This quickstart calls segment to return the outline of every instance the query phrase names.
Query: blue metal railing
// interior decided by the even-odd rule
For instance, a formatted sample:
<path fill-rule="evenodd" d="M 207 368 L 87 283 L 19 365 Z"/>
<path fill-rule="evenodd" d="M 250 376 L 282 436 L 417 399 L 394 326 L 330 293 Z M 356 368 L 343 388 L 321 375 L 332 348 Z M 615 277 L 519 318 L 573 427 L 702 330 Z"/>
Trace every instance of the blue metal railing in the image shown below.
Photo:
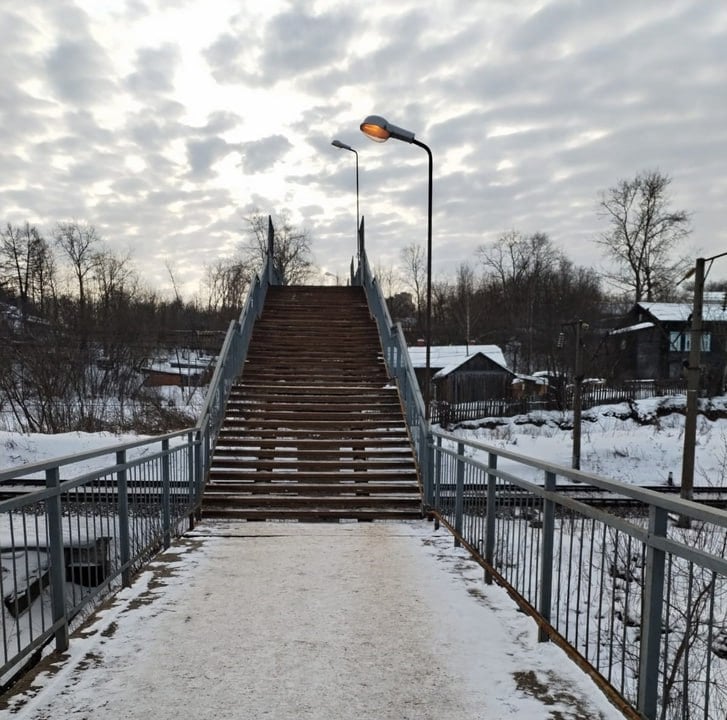
<path fill-rule="evenodd" d="M 389 371 L 398 383 L 421 472 L 425 509 L 452 531 L 456 544 L 464 544 L 485 569 L 485 582 L 501 584 L 540 625 L 539 640 L 554 640 L 592 676 L 627 717 L 655 719 L 727 718 L 727 512 L 588 473 L 554 465 L 431 428 L 425 418 L 424 407 L 400 327 L 393 325 L 382 294 L 362 251 L 361 263 L 351 279 L 364 285 L 371 310 L 376 319 Z M 561 491 L 576 482 L 597 486 L 607 504 L 596 506 L 577 500 Z M 639 504 L 639 512 L 622 510 L 626 502 Z"/>
<path fill-rule="evenodd" d="M 659 718 L 724 718 L 727 714 L 727 528 L 727 512 L 610 479 L 537 460 L 434 429 L 433 508 L 441 519 L 484 565 L 486 582 L 496 581 L 507 588 L 540 623 L 540 640 L 555 639 L 597 679 L 610 696 L 630 717 Z M 578 500 L 562 491 L 582 482 L 599 488 L 609 505 Z M 687 517 L 690 528 L 679 527 Z M 626 502 L 632 510 L 624 512 Z"/>
<path fill-rule="evenodd" d="M 388 372 L 397 384 L 404 408 L 407 424 L 414 449 L 422 485 L 423 504 L 427 506 L 431 504 L 431 426 L 426 418 L 424 402 L 400 324 L 393 324 L 382 292 L 379 284 L 372 274 L 362 242 L 358 272 L 352 274 L 352 280 L 363 284 L 370 310 L 376 321 Z"/>
<path fill-rule="evenodd" d="M 57 651 L 68 648 L 70 623 L 85 612 L 102 593 L 130 582 L 130 576 L 190 525 L 199 513 L 203 491 L 230 390 L 242 369 L 256 319 L 260 317 L 269 285 L 282 282 L 272 262 L 272 223 L 269 223 L 269 257 L 260 276 L 253 281 L 238 320 L 230 323 L 199 420 L 194 427 L 165 435 L 0 471 L 0 488 L 12 480 L 15 491 L 26 482 L 26 493 L 0 502 L 0 598 L 3 602 L 1 621 L 0 687 L 11 681 L 28 664 L 34 662 L 43 646 L 54 638 Z M 44 478 L 44 488 L 35 490 Z"/>

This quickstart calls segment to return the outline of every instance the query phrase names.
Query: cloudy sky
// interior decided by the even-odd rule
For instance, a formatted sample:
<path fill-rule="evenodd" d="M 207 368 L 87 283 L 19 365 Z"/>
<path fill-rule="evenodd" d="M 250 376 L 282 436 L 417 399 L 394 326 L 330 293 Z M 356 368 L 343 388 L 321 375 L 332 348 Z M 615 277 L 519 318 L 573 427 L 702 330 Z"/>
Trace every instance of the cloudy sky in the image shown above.
<path fill-rule="evenodd" d="M 672 206 L 693 213 L 689 253 L 712 255 L 727 249 L 727 4 L 722 0 L 399 0 L 395 3 L 327 0 L 3 0 L 0 11 L 0 222 L 33 222 L 49 234 L 55 222 L 73 219 L 94 225 L 111 248 L 131 253 L 144 279 L 161 290 L 169 286 L 168 263 L 187 292 L 196 292 L 204 265 L 235 252 L 251 210 L 275 214 L 288 209 L 294 222 L 309 229 L 320 270 L 345 276 L 355 245 L 355 157 L 330 145 L 335 137 L 359 150 L 361 211 L 366 219 L 368 251 L 375 266 L 396 265 L 403 245 L 426 242 L 427 157 L 421 148 L 393 140 L 372 144 L 358 129 L 365 115 L 378 114 L 413 132 L 434 152 L 434 271 L 437 276 L 453 275 L 460 262 L 475 262 L 475 248 L 510 229 L 546 232 L 577 263 L 602 268 L 602 254 L 593 239 L 606 228 L 598 213 L 599 192 L 644 170 L 657 169 L 671 176 Z"/>

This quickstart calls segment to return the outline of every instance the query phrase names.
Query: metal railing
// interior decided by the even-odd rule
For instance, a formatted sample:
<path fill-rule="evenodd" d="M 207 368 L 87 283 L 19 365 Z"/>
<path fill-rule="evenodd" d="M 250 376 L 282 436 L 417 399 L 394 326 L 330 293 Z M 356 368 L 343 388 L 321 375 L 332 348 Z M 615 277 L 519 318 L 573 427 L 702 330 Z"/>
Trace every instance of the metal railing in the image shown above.
<path fill-rule="evenodd" d="M 192 524 L 200 509 L 202 495 L 230 390 L 243 366 L 255 321 L 262 311 L 268 286 L 282 281 L 272 264 L 272 223 L 269 223 L 269 253 L 263 272 L 252 283 L 238 321 L 230 323 L 198 423 L 194 427 L 165 435 L 0 471 L 0 485 L 13 481 L 15 490 L 25 482 L 27 493 L 0 502 L 0 583 L 2 647 L 0 658 L 0 687 L 8 684 L 28 665 L 36 661 L 44 646 L 54 639 L 57 651 L 67 650 L 71 623 L 93 606 L 95 599 L 112 589 L 129 584 L 131 575 Z"/>
<path fill-rule="evenodd" d="M 431 507 L 485 567 L 485 582 L 503 584 L 540 623 L 540 640 L 554 639 L 595 676 L 614 701 L 632 716 L 652 719 L 691 718 L 725 718 L 727 709 L 727 512 L 587 473 L 543 462 L 435 430 Z M 611 498 L 631 498 L 641 502 L 642 513 L 627 516 L 567 497 L 558 491 L 572 482 L 584 482 L 602 489 Z M 691 528 L 678 527 L 689 517 Z"/>
<path fill-rule="evenodd" d="M 486 583 L 500 583 L 539 624 L 539 641 L 554 640 L 592 676 L 626 716 L 654 720 L 685 718 L 725 718 L 727 712 L 727 512 L 591 474 L 547 463 L 431 428 L 425 418 L 423 403 L 400 328 L 393 326 L 381 292 L 363 252 L 356 278 L 364 285 L 372 313 L 376 318 L 389 372 L 398 382 L 422 476 L 424 509 L 450 528 L 457 544 L 464 544 L 484 568 Z M 640 502 L 640 513 L 619 511 L 617 503 L 606 509 L 562 495 L 558 490 L 577 482 L 599 487 L 612 503 L 620 498 Z"/>
<path fill-rule="evenodd" d="M 384 354 L 384 359 L 390 376 L 396 381 L 405 412 L 406 422 L 414 448 L 423 490 L 424 504 L 431 495 L 430 484 L 431 449 L 430 424 L 426 418 L 423 399 L 409 355 L 407 345 L 400 325 L 392 323 L 389 311 L 379 284 L 372 274 L 363 245 L 363 219 L 360 230 L 360 261 L 358 271 L 352 275 L 352 280 L 360 282 L 364 288 L 370 310 L 376 321 Z"/>

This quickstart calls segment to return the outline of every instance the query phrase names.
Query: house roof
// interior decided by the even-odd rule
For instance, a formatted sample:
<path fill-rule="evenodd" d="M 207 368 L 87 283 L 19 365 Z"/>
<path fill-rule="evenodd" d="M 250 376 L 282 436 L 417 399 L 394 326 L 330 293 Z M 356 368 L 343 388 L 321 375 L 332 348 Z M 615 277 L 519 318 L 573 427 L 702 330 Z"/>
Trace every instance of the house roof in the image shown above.
<path fill-rule="evenodd" d="M 449 346 L 431 346 L 430 351 L 430 368 L 444 369 L 451 365 L 457 366 L 477 353 L 481 353 L 502 367 L 507 368 L 505 357 L 498 345 L 451 345 Z M 410 358 L 414 368 L 426 368 L 426 347 L 417 346 L 408 348 Z"/>
<path fill-rule="evenodd" d="M 463 365 L 476 356 L 488 357 L 491 361 L 500 366 L 505 370 L 513 375 L 515 374 L 508 370 L 506 366 L 502 363 L 498 362 L 490 356 L 478 351 L 462 358 L 439 370 L 434 374 L 433 379 L 437 379 L 445 377 Z"/>
<path fill-rule="evenodd" d="M 641 302 L 636 305 L 647 312 L 656 319 L 661 322 L 687 322 L 693 310 L 691 303 L 671 303 Z M 727 322 L 727 311 L 723 307 L 721 303 L 704 303 L 702 315 L 704 320 L 716 322 Z"/>

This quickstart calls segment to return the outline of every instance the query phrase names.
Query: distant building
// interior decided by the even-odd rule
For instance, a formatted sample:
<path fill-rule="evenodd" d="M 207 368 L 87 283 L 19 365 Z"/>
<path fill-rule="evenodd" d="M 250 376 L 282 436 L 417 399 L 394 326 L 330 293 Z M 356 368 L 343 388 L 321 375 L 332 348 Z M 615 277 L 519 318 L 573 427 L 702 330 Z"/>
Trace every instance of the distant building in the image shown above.
<path fill-rule="evenodd" d="M 144 385 L 150 387 L 170 386 L 193 387 L 209 383 L 214 369 L 215 357 L 185 350 L 178 358 L 176 354 L 165 357 L 157 358 L 141 370 L 145 376 Z"/>
<path fill-rule="evenodd" d="M 673 381 L 684 380 L 691 346 L 691 320 L 692 306 L 688 303 L 666 303 L 642 302 L 634 305 L 626 317 L 622 326 L 609 332 L 610 355 L 613 359 L 614 375 L 621 380 L 638 380 Z M 701 345 L 702 387 L 710 394 L 718 394 L 724 390 L 725 382 L 727 323 L 727 312 L 720 303 L 704 302 Z"/>
<path fill-rule="evenodd" d="M 515 374 L 507 368 L 505 358 L 501 349 L 495 345 L 461 345 L 457 346 L 433 346 L 430 350 L 430 362 L 432 381 L 432 399 L 453 404 L 493 398 L 509 397 Z M 420 387 L 424 388 L 426 369 L 426 347 L 409 347 L 409 353 Z"/>

